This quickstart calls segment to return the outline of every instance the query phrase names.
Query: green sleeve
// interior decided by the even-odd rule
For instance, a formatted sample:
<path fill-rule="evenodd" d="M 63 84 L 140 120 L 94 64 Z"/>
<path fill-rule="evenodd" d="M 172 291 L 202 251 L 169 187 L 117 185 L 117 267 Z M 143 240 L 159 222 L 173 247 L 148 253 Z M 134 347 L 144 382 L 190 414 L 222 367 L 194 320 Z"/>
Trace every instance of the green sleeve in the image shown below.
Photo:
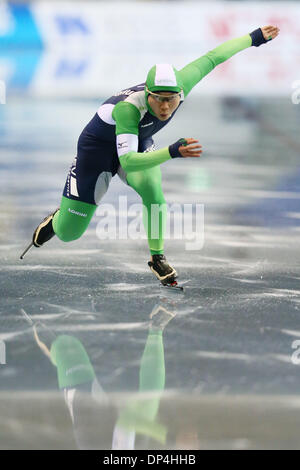
<path fill-rule="evenodd" d="M 133 134 L 138 135 L 138 127 L 140 119 L 141 114 L 137 107 L 131 103 L 122 101 L 117 103 L 112 112 L 112 116 L 116 123 L 116 135 L 125 134 Z"/>
<path fill-rule="evenodd" d="M 190 63 L 183 68 L 179 72 L 182 78 L 184 95 L 186 97 L 195 85 L 199 82 L 219 64 L 227 60 L 237 53 L 251 46 L 252 46 L 252 39 L 249 33 L 244 36 L 227 41 L 203 56 Z"/>
<path fill-rule="evenodd" d="M 159 165 L 164 162 L 172 158 L 167 147 L 160 149 L 152 152 L 148 152 L 140 153 L 131 151 L 119 157 L 120 163 L 122 167 L 126 173 L 143 170 Z"/>
<path fill-rule="evenodd" d="M 151 168 L 171 159 L 168 148 L 168 147 L 151 152 L 139 152 L 131 151 L 119 157 L 120 163 L 125 172 L 127 173 Z M 140 119 L 140 112 L 136 106 L 131 103 L 122 101 L 124 102 L 118 102 L 113 111 L 112 116 L 116 123 L 116 136 L 124 134 L 133 134 L 138 136 L 139 131 L 138 127 Z"/>

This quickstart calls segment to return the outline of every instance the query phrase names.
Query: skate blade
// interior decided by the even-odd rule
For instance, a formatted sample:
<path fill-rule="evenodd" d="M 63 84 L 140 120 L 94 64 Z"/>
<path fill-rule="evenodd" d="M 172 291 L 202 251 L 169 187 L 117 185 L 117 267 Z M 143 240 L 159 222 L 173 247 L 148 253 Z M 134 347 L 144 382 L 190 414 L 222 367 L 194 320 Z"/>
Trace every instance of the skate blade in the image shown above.
<path fill-rule="evenodd" d="M 163 286 L 173 290 L 184 291 L 184 288 L 182 286 L 178 285 L 177 281 L 173 281 L 172 283 L 162 283 Z"/>
<path fill-rule="evenodd" d="M 33 242 L 30 243 L 30 244 L 25 250 L 20 257 L 20 259 L 23 259 L 25 255 L 29 250 L 32 246 L 34 246 Z"/>

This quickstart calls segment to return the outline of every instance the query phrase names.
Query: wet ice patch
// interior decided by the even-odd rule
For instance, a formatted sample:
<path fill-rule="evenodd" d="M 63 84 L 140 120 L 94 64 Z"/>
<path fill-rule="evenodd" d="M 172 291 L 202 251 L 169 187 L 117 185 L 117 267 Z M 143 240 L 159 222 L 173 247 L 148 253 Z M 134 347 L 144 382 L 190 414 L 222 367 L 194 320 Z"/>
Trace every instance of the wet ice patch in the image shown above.
<path fill-rule="evenodd" d="M 240 279 L 232 277 L 227 277 L 227 279 L 229 279 L 237 281 L 243 283 L 254 284 L 258 284 L 258 283 L 260 284 L 264 282 L 261 278 L 255 280 L 247 279 Z"/>
<path fill-rule="evenodd" d="M 26 328 L 25 330 L 17 331 L 9 333 L 1 333 L 0 336 L 0 340 L 3 341 L 7 341 L 12 339 L 18 336 L 20 336 L 29 331 L 31 331 L 31 329 Z"/>
<path fill-rule="evenodd" d="M 129 262 L 121 266 L 120 264 L 119 266 L 119 270 L 122 272 L 126 272 L 131 271 L 136 273 L 137 272 L 143 272 L 143 273 L 147 272 L 145 265 L 141 266 L 140 261 L 137 257 L 138 261 L 136 264 L 129 263 Z"/>
<path fill-rule="evenodd" d="M 284 334 L 290 336 L 296 337 L 300 337 L 300 331 L 296 330 L 281 329 L 277 330 Z"/>
<path fill-rule="evenodd" d="M 0 250 L 7 251 L 5 250 L 18 249 L 19 247 L 19 245 L 17 244 L 1 244 L 0 246 Z"/>
<path fill-rule="evenodd" d="M 141 286 L 141 284 L 134 284 L 122 283 L 119 283 L 115 284 L 110 284 L 105 286 L 105 288 L 110 290 L 111 291 L 131 291 L 140 290 Z"/>
<path fill-rule="evenodd" d="M 210 359 L 223 360 L 231 360 L 244 362 L 249 363 L 260 363 L 264 362 L 268 363 L 273 362 L 282 362 L 286 363 L 291 364 L 291 355 L 286 355 L 274 353 L 258 355 L 252 355 L 240 353 L 225 352 L 205 351 L 196 351 L 193 356 Z"/>
<path fill-rule="evenodd" d="M 283 215 L 289 218 L 300 219 L 300 212 L 283 212 Z"/>
<path fill-rule="evenodd" d="M 221 360 L 236 360 L 246 362 L 251 362 L 256 360 L 258 356 L 253 356 L 246 354 L 225 352 L 205 351 L 196 351 L 195 354 L 196 357 L 207 358 Z"/>
<path fill-rule="evenodd" d="M 144 328 L 148 328 L 147 323 L 138 322 L 140 323 L 111 323 L 95 324 L 85 325 L 81 324 L 75 325 L 68 325 L 68 332 L 90 331 L 94 332 L 95 331 L 104 331 L 108 330 L 111 331 L 115 331 L 134 330 Z M 55 332 L 65 331 L 66 326 L 59 326 L 55 328 Z"/>
<path fill-rule="evenodd" d="M 285 363 L 291 364 L 291 357 L 290 355 L 276 354 L 271 354 L 267 356 L 267 357 L 276 361 L 282 362 Z"/>
<path fill-rule="evenodd" d="M 75 250 L 69 249 L 57 249 L 51 250 L 51 256 L 55 257 L 55 255 L 61 256 L 62 255 L 72 256 L 73 255 L 76 257 L 80 255 L 86 255 L 97 254 L 101 252 L 102 251 L 99 247 L 99 249 L 73 249 Z"/>
<path fill-rule="evenodd" d="M 277 289 L 275 288 L 268 292 L 265 292 L 264 295 L 266 297 L 298 297 L 300 296 L 300 292 L 299 290 L 283 289 Z"/>
<path fill-rule="evenodd" d="M 254 241 L 246 241 L 248 242 L 240 241 L 233 241 L 227 240 L 229 241 L 224 240 L 226 241 L 218 241 L 219 245 L 233 247 L 265 247 L 265 243 L 261 243 Z M 271 245 L 274 246 L 278 246 L 276 245 Z"/>

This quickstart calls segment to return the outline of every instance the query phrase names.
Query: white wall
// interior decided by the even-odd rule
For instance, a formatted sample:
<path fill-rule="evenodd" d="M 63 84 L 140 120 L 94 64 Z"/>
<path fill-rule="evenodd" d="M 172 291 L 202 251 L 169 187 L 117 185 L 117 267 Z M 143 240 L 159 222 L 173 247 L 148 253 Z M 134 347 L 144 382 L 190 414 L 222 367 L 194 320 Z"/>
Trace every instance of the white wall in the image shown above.
<path fill-rule="evenodd" d="M 258 48 L 253 47 L 241 52 L 211 72 L 194 91 L 200 94 L 254 94 L 291 96 L 293 82 L 300 79 L 300 5 L 293 2 L 191 2 L 134 2 L 130 1 L 114 2 L 44 2 L 32 3 L 31 8 L 45 47 L 28 88 L 29 92 L 38 96 L 80 96 L 84 97 L 107 96 L 121 89 L 144 81 L 148 70 L 154 63 L 169 62 L 179 68 L 229 39 L 244 35 L 261 26 L 272 24 L 278 25 L 281 29 L 280 36 L 273 41 Z"/>

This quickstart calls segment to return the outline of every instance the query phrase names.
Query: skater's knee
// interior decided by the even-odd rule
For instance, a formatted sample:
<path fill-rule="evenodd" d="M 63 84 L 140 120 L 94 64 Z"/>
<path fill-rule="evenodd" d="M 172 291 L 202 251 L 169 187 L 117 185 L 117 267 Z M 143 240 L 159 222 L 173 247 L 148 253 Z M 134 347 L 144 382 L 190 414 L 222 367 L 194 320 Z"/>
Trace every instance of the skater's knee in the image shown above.
<path fill-rule="evenodd" d="M 80 238 L 86 230 L 96 209 L 96 205 L 87 204 L 87 203 L 71 201 L 63 197 L 60 211 L 54 216 L 53 225 L 54 232 L 61 241 L 68 242 L 76 240 Z"/>
<path fill-rule="evenodd" d="M 138 192 L 142 199 L 144 203 L 162 204 L 165 203 L 165 199 L 160 185 L 156 185 L 151 182 L 146 182 L 148 183 L 144 184 L 142 188 L 138 188 Z"/>
<path fill-rule="evenodd" d="M 58 238 L 62 241 L 67 242 L 74 241 L 78 239 L 83 235 L 84 231 L 84 230 L 77 231 L 73 229 L 71 231 L 69 227 L 61 227 L 56 230 L 56 234 Z"/>
<path fill-rule="evenodd" d="M 148 192 L 142 196 L 143 203 L 148 206 L 149 205 L 162 205 L 166 203 L 166 201 L 162 193 L 154 190 Z"/>

